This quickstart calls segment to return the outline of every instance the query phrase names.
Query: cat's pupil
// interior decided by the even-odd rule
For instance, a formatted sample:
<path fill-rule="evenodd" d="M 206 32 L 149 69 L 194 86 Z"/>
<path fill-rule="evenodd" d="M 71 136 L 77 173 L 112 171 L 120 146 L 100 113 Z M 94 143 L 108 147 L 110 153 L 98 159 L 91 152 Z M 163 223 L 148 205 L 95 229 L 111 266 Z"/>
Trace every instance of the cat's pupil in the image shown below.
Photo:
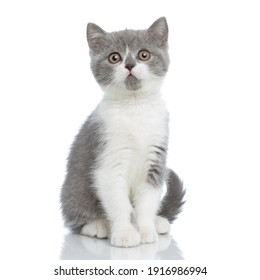
<path fill-rule="evenodd" d="M 118 57 L 119 56 L 116 55 L 112 56 L 112 60 L 115 61 L 119 60 L 118 59 Z"/>

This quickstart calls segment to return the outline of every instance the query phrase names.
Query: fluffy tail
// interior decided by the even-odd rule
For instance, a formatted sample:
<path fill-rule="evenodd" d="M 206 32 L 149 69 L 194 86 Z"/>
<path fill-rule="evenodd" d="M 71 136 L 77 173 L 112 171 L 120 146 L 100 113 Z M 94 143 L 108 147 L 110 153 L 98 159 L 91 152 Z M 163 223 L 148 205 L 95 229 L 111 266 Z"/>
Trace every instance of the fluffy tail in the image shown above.
<path fill-rule="evenodd" d="M 183 188 L 183 184 L 182 182 L 176 173 L 170 169 L 168 169 L 168 174 L 166 182 L 167 186 L 167 191 L 161 202 L 161 206 L 159 211 L 158 214 L 159 215 L 166 218 L 171 223 L 176 219 L 178 214 L 182 211 L 182 207 L 185 202 L 183 199 L 186 192 Z"/>

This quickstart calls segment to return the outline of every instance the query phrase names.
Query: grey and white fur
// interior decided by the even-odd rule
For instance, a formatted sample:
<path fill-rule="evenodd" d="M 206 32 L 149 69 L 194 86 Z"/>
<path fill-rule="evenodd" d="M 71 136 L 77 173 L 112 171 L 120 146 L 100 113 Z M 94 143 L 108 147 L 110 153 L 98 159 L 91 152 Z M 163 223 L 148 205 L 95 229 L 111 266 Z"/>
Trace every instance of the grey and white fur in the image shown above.
<path fill-rule="evenodd" d="M 151 243 L 158 240 L 158 234 L 166 234 L 170 228 L 170 224 L 181 210 L 185 193 L 182 183 L 176 174 L 171 170 L 166 168 L 166 161 L 168 142 L 168 112 L 159 92 L 169 66 L 168 45 L 168 28 L 166 19 L 162 17 L 157 20 L 147 30 L 126 30 L 108 33 L 95 24 L 89 23 L 87 27 L 87 38 L 90 50 L 91 68 L 94 76 L 104 93 L 103 99 L 81 128 L 71 148 L 67 166 L 67 174 L 61 192 L 61 206 L 65 224 L 74 232 L 99 238 L 110 238 L 112 245 L 122 247 L 131 247 L 143 243 Z M 167 186 L 167 192 L 161 200 L 161 196 L 164 182 Z"/>

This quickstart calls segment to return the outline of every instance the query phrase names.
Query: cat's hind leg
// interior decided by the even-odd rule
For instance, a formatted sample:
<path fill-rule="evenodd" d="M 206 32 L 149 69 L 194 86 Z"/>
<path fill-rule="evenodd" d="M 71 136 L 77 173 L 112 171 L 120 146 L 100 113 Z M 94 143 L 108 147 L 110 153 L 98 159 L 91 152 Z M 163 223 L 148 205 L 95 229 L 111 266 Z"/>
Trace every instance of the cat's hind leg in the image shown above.
<path fill-rule="evenodd" d="M 81 232 L 79 232 L 83 235 L 86 235 L 91 237 L 104 238 L 108 238 L 109 233 L 109 229 L 108 222 L 104 219 L 97 219 L 92 221 L 89 223 L 85 224 L 82 228 Z"/>
<path fill-rule="evenodd" d="M 165 234 L 169 232 L 170 230 L 170 225 L 169 221 L 165 218 L 157 215 L 155 219 L 155 225 L 157 233 L 161 234 Z"/>

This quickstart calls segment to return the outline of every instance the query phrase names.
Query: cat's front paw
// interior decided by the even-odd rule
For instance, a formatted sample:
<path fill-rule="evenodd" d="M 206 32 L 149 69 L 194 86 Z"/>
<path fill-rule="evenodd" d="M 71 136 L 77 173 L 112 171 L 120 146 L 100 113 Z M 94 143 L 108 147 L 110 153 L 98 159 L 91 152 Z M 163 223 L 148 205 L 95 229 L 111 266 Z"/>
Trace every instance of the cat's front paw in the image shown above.
<path fill-rule="evenodd" d="M 158 241 L 158 235 L 155 229 L 153 227 L 149 228 L 151 227 L 147 228 L 140 228 L 141 243 L 153 243 Z"/>
<path fill-rule="evenodd" d="M 111 233 L 111 243 L 113 246 L 120 247 L 132 247 L 136 246 L 140 244 L 140 235 L 134 227 L 129 227 L 129 228 L 121 230 L 117 230 Z"/>

